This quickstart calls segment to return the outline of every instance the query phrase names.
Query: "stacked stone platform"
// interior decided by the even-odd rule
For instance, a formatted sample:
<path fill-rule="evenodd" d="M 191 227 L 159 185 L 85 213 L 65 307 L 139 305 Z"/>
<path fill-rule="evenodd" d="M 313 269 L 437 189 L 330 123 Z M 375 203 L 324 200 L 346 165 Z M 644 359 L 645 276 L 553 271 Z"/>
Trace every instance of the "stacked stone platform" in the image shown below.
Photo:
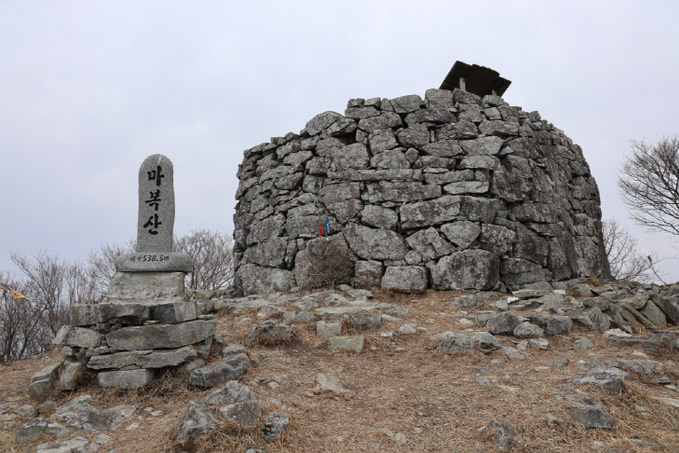
<path fill-rule="evenodd" d="M 53 343 L 61 347 L 66 356 L 65 364 L 73 363 L 83 365 L 97 373 L 99 384 L 106 387 L 129 388 L 138 388 L 151 381 L 156 371 L 163 368 L 183 366 L 193 368 L 204 365 L 204 360 L 208 357 L 216 329 L 216 323 L 211 316 L 198 316 L 196 302 L 188 301 L 140 303 L 110 303 L 75 305 L 71 307 L 71 325 L 62 327 Z"/>
<path fill-rule="evenodd" d="M 333 250 L 343 250 L 351 260 L 350 278 L 356 287 L 380 286 L 394 290 L 450 289 L 507 290 L 584 277 L 607 277 L 609 272 L 601 235 L 601 213 L 598 189 L 580 147 L 536 112 L 526 112 L 494 95 L 479 96 L 463 90 L 429 89 L 423 100 L 418 94 L 391 99 L 350 99 L 344 114 L 325 112 L 314 117 L 299 134 L 290 133 L 246 150 L 239 171 L 238 203 L 234 217 L 238 284 L 245 294 L 273 292 L 306 285 L 303 269 L 311 267 L 309 248 L 332 241 Z"/>

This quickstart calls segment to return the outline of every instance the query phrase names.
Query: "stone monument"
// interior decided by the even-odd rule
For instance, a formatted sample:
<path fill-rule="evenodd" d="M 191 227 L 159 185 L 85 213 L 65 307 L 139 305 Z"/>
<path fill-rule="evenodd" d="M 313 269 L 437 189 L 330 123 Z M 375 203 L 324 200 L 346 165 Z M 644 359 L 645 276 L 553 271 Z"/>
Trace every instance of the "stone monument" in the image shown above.
<path fill-rule="evenodd" d="M 102 303 L 70 306 L 72 325 L 64 326 L 57 334 L 53 344 L 61 346 L 66 356 L 60 382 L 61 390 L 72 390 L 85 367 L 95 371 L 100 385 L 119 388 L 138 388 L 149 382 L 158 369 L 181 366 L 193 368 L 202 366 L 209 353 L 217 325 L 211 316 L 199 316 L 195 302 L 187 301 L 184 290 L 184 276 L 194 268 L 189 256 L 173 252 L 174 195 L 172 162 L 166 157 L 156 154 L 147 158 L 141 166 L 139 174 L 139 214 L 136 252 L 119 258 L 116 262 L 116 273 L 111 279 L 108 291 Z"/>
<path fill-rule="evenodd" d="M 155 154 L 146 159 L 142 164 L 139 171 L 139 192 L 136 253 L 122 256 L 116 260 L 116 273 L 110 283 L 106 301 L 112 303 L 138 302 L 144 300 L 156 303 L 160 300 L 169 301 L 180 301 L 184 299 L 184 275 L 194 269 L 189 255 L 173 253 L 173 230 L 175 210 L 172 163 L 166 156 Z"/>

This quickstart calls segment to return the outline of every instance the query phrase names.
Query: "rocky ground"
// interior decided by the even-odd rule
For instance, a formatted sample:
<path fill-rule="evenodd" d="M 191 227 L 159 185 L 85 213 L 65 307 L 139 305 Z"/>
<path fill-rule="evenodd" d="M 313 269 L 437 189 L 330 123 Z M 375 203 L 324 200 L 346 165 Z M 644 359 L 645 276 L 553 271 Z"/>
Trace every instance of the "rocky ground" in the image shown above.
<path fill-rule="evenodd" d="M 34 374 L 63 358 L 59 349 L 0 368 L 0 450 L 15 452 L 156 452 L 160 451 L 313 452 L 413 451 L 452 452 L 520 451 L 679 452 L 678 330 L 671 311 L 675 288 L 589 283 L 570 286 L 564 293 L 526 290 L 510 295 L 497 293 L 427 292 L 413 296 L 348 289 L 307 293 L 292 293 L 234 299 L 200 292 L 202 310 L 216 313 L 221 341 L 215 342 L 209 364 L 219 365 L 236 357 L 244 372 L 240 379 L 227 382 L 206 374 L 201 386 L 189 385 L 187 369 L 162 374 L 150 385 L 134 392 L 99 388 L 90 376 L 73 392 L 53 391 L 40 400 L 32 400 L 26 390 Z"/>

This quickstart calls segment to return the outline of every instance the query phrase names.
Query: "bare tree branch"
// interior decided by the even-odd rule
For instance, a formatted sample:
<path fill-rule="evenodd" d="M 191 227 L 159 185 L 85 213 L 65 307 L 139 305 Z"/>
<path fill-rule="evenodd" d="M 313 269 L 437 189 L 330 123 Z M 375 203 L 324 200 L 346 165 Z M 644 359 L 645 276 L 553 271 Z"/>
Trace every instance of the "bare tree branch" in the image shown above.
<path fill-rule="evenodd" d="M 642 141 L 632 143 L 632 156 L 625 162 L 622 176 L 617 180 L 624 201 L 630 209 L 631 217 L 638 223 L 652 230 L 666 232 L 679 235 L 679 137 L 662 138 L 654 147 Z"/>
<path fill-rule="evenodd" d="M 658 272 L 655 266 L 661 261 L 655 255 L 643 256 L 639 254 L 637 249 L 638 243 L 615 219 L 602 221 L 602 232 L 605 251 L 607 255 L 609 263 L 611 275 L 615 280 L 634 280 L 642 282 L 650 282 L 654 275 L 658 280 L 663 281 Z"/>
<path fill-rule="evenodd" d="M 196 230 L 187 235 L 175 239 L 175 251 L 189 255 L 194 261 L 194 272 L 188 275 L 186 284 L 189 288 L 213 290 L 226 288 L 233 281 L 234 273 L 233 241 L 231 237 L 223 233 L 204 230 Z"/>

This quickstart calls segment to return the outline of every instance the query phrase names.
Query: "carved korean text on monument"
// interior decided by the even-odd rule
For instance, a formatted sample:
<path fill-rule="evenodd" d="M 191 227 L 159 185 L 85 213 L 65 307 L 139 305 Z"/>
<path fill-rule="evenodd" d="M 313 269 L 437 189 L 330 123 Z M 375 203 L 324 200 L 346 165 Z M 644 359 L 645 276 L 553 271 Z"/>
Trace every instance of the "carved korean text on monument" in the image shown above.
<path fill-rule="evenodd" d="M 158 154 L 151 155 L 142 163 L 139 173 L 139 210 L 137 240 L 137 252 L 172 252 L 173 244 L 173 231 L 175 208 L 173 182 L 173 167 L 171 161 L 165 156 Z"/>

